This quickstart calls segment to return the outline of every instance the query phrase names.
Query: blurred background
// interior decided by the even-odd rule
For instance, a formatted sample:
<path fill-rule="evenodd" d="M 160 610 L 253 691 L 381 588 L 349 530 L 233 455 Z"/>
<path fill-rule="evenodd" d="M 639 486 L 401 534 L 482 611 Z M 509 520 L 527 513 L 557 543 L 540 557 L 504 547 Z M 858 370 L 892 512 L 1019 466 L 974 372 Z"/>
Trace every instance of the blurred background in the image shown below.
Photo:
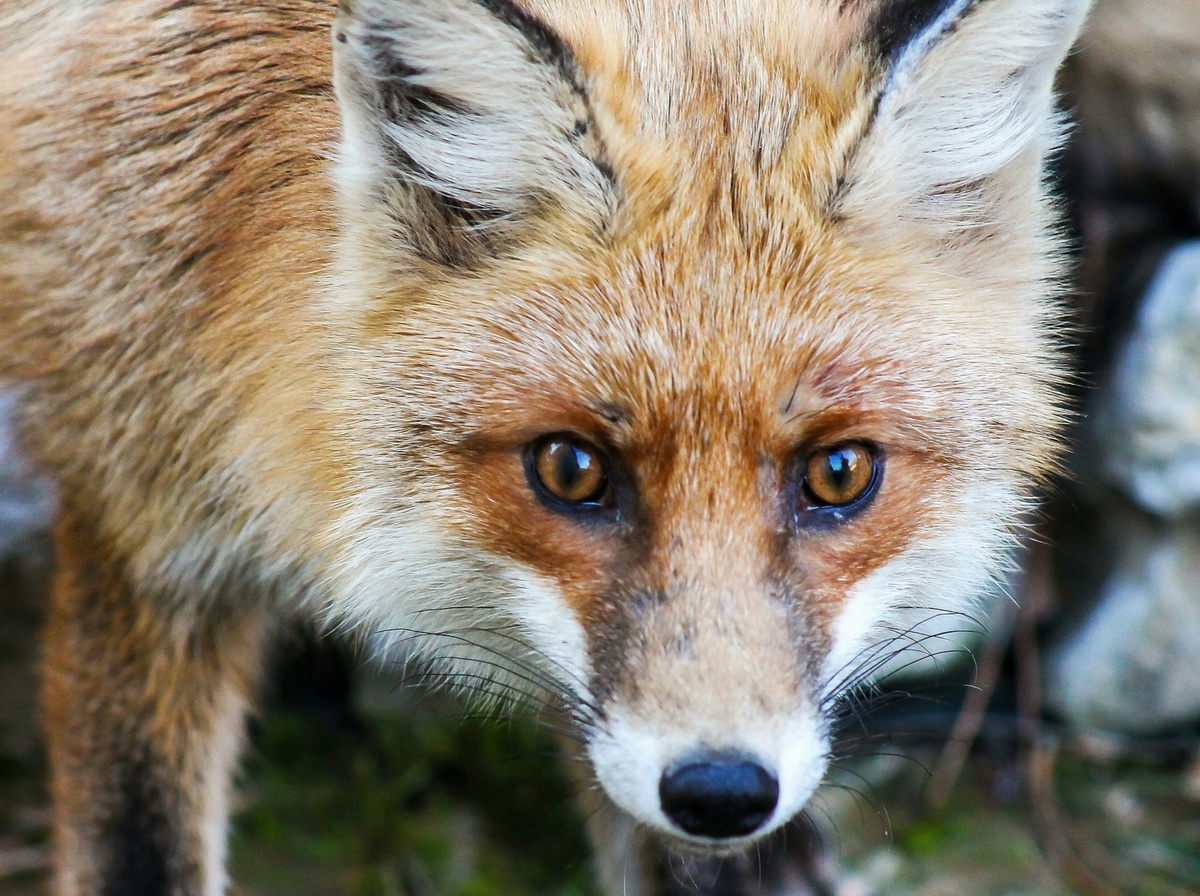
<path fill-rule="evenodd" d="M 1076 423 L 1068 474 L 1055 489 L 1007 587 L 968 619 L 941 620 L 927 646 L 895 663 L 877 690 L 848 704 L 833 775 L 803 817 L 756 855 L 722 863 L 660 859 L 664 893 L 793 896 L 1038 896 L 1200 894 L 1200 0 L 1101 0 L 1062 84 L 1078 124 L 1057 166 L 1078 254 Z M 520 896 L 594 893 L 579 804 L 580 778 L 557 758 L 556 718 L 530 711 L 509 722 L 481 716 L 394 663 L 361 664 L 344 646 L 298 629 L 281 649 L 263 713 L 253 721 L 231 844 L 236 892 L 256 896 Z M 15 454 L 0 400 L 0 896 L 42 893 L 46 885 L 48 814 L 38 716 L 37 662 L 40 603 L 51 569 L 52 489 Z"/>

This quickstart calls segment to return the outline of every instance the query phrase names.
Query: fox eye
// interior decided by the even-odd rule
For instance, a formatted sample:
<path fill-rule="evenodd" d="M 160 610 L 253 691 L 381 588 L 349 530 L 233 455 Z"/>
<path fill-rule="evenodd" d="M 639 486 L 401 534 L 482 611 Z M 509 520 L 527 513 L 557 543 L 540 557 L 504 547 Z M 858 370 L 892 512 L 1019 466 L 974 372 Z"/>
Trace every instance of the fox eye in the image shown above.
<path fill-rule="evenodd" d="M 804 472 L 803 490 L 810 506 L 814 509 L 831 508 L 848 508 L 869 498 L 878 487 L 880 464 L 875 450 L 862 442 L 847 442 L 836 446 L 817 450 L 808 457 Z"/>
<path fill-rule="evenodd" d="M 609 486 L 604 455 L 596 446 L 571 436 L 555 435 L 540 440 L 531 446 L 528 464 L 530 476 L 535 486 L 548 498 L 559 503 L 575 506 L 589 506 L 600 505 L 608 494 Z"/>

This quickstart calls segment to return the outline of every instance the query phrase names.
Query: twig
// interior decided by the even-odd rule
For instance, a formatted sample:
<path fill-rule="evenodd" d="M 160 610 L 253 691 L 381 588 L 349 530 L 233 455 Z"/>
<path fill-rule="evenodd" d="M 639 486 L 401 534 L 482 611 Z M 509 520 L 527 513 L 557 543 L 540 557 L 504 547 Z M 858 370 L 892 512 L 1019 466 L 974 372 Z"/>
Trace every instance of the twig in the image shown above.
<path fill-rule="evenodd" d="M 1120 880 L 1120 870 L 1092 851 L 1085 855 L 1079 844 L 1072 841 L 1068 825 L 1061 816 L 1054 785 L 1054 775 L 1057 753 L 1057 742 L 1043 736 L 1040 723 L 1042 707 L 1040 680 L 1040 656 L 1037 628 L 1043 609 L 1049 606 L 1052 595 L 1051 571 L 1048 551 L 1042 547 L 1031 554 L 1027 589 L 1022 601 L 1015 632 L 1015 647 L 1018 687 L 1019 728 L 1037 839 L 1047 857 L 1065 880 L 1087 896 L 1125 896 L 1122 887 L 1109 883 Z"/>
<path fill-rule="evenodd" d="M 953 726 L 946 745 L 936 763 L 924 793 L 925 804 L 931 809 L 937 811 L 944 809 L 959 779 L 971 750 L 978 737 L 986 719 L 986 714 L 1000 676 L 1004 656 L 1012 639 L 1015 614 L 1009 609 L 995 624 L 978 665 L 974 689 L 969 690 Z"/>
<path fill-rule="evenodd" d="M 49 866 L 49 855 L 47 850 L 36 847 L 16 847 L 8 849 L 0 849 L 0 880 L 18 875 L 47 870 Z"/>

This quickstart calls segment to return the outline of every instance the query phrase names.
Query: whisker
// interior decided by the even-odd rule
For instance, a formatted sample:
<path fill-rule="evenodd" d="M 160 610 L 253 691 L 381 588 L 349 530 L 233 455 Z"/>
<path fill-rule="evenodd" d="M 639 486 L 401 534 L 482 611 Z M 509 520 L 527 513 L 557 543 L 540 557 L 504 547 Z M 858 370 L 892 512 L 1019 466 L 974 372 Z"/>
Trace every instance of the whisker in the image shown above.
<path fill-rule="evenodd" d="M 460 643 L 495 657 L 507 664 L 507 670 L 514 675 L 520 669 L 520 677 L 525 678 L 528 682 L 555 694 L 570 704 L 585 707 L 592 713 L 599 714 L 598 708 L 588 699 L 573 688 L 570 684 L 552 676 L 519 658 L 459 633 L 479 631 L 490 636 L 495 634 L 492 630 L 474 627 L 469 627 L 458 630 L 438 631 L 426 631 L 409 628 L 394 628 L 383 631 L 389 634 L 399 632 L 407 633 L 404 638 L 395 639 L 394 643 L 403 644 L 424 639 L 435 641 L 439 639 Z M 434 649 L 429 651 L 431 660 L 447 656 Z M 483 661 L 479 658 L 460 658 L 462 661 Z"/>
<path fill-rule="evenodd" d="M 464 644 L 497 657 L 522 668 L 531 675 L 540 679 L 543 686 L 550 690 L 556 691 L 560 688 L 566 687 L 562 682 L 533 667 L 521 663 L 520 659 L 505 653 L 483 643 L 467 637 L 461 633 L 477 631 L 490 635 L 495 634 L 492 630 L 479 627 L 465 627 L 467 628 L 436 631 L 427 631 L 409 628 L 393 628 L 380 631 L 387 634 L 402 632 L 406 633 L 406 637 L 393 639 L 393 644 L 401 645 L 425 639 L 440 639 Z"/>
<path fill-rule="evenodd" d="M 483 631 L 503 637 L 521 646 L 540 658 L 565 676 L 574 680 L 581 689 L 587 690 L 587 683 L 571 670 L 552 658 L 523 638 L 494 628 L 481 625 L 457 629 L 452 631 Z M 488 604 L 465 604 L 445 604 L 434 607 L 423 608 L 415 611 L 413 615 L 422 615 L 428 613 L 441 613 L 459 611 L 467 611 L 475 613 L 492 613 L 499 617 L 505 617 L 505 628 L 513 628 L 517 624 L 497 606 Z"/>

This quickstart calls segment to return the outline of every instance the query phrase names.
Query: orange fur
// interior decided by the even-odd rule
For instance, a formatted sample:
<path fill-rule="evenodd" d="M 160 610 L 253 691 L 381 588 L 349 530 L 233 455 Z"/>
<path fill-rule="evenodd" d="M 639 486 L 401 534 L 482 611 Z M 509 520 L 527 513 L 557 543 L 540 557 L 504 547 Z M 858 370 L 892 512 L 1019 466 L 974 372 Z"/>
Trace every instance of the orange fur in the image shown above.
<path fill-rule="evenodd" d="M 827 717 L 860 653 L 915 602 L 959 607 L 998 573 L 1034 482 L 1054 468 L 1062 417 L 1056 288 L 1062 265 L 1041 166 L 1057 135 L 1046 72 L 1065 54 L 1086 2 L 1057 0 L 1053 16 L 1022 0 L 946 4 L 954 27 L 926 22 L 898 56 L 876 38 L 887 4 L 807 0 L 528 2 L 444 0 L 316 2 L 37 0 L 0 7 L 0 334 L 0 375 L 21 390 L 24 440 L 60 483 L 65 507 L 46 693 L 58 804 L 60 893 L 113 892 L 103 881 L 149 881 L 166 893 L 220 893 L 223 793 L 266 619 L 299 608 L 360 632 L 434 626 L 481 634 L 474 648 L 424 634 L 415 651 L 456 671 L 473 660 L 538 665 L 580 719 L 602 784 L 625 811 L 690 849 L 728 848 L 680 834 L 656 805 L 655 776 L 696 749 L 756 750 L 782 781 L 775 827 L 800 808 L 828 761 Z M 603 449 L 622 490 L 613 517 L 579 519 L 537 498 L 524 466 L 526 446 L 549 433 L 571 433 Z M 797 506 L 799 458 L 852 439 L 876 446 L 885 467 L 870 505 L 836 525 L 814 525 Z M 165 839 L 132 865 L 121 813 L 145 804 L 166 819 Z M 980 47 L 991 51 L 977 84 L 954 67 Z M 936 127 L 943 93 L 955 127 Z M 135 770 L 149 789 L 121 790 Z"/>

